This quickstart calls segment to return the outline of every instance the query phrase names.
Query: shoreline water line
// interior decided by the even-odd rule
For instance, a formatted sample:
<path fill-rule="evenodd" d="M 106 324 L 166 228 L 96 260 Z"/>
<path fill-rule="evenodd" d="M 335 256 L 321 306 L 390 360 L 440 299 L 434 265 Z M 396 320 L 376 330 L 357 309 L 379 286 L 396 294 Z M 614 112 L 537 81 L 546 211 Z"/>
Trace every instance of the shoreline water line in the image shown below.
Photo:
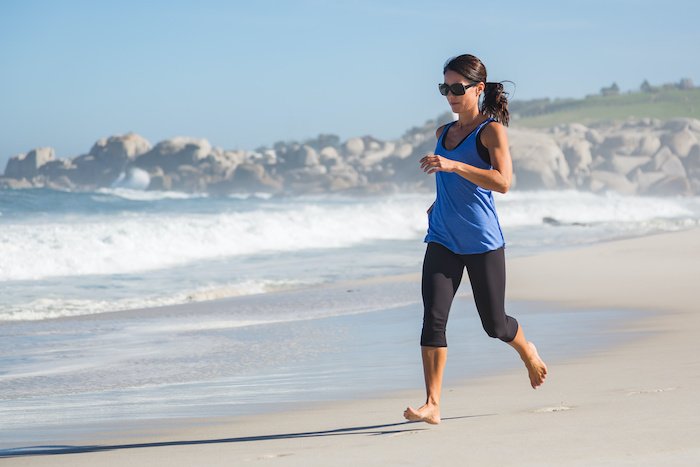
<path fill-rule="evenodd" d="M 117 329 L 119 320 L 87 320 L 110 331 L 92 337 L 103 353 L 91 356 L 94 372 L 72 369 L 62 377 L 60 368 L 53 368 L 47 373 L 35 368 L 35 377 L 49 384 L 45 389 L 27 397 L 26 387 L 19 386 L 8 392 L 7 374 L 0 378 L 0 386 L 4 386 L 3 419 L 15 442 L 43 439 L 48 442 L 62 431 L 79 432 L 86 427 L 107 426 L 122 430 L 133 421 L 140 423 L 155 419 L 250 415 L 288 409 L 297 405 L 367 397 L 373 395 L 420 387 L 422 379 L 416 350 L 420 311 L 416 306 L 293 322 L 256 325 L 244 329 L 207 327 L 165 330 L 157 324 L 159 339 L 178 341 L 176 346 L 144 349 L 142 336 L 150 341 L 154 335 L 141 328 L 141 336 L 134 337 L 132 328 Z M 554 362 L 611 346 L 610 337 L 596 335 L 596 329 L 606 328 L 630 313 L 611 310 L 557 310 L 545 303 L 514 302 L 509 306 L 528 327 L 539 330 L 531 336 L 543 342 L 540 350 L 551 354 Z M 495 344 L 483 334 L 469 296 L 461 296 L 456 301 L 450 327 L 451 364 L 446 377 L 446 384 L 508 371 L 519 367 L 520 363 L 510 349 Z M 194 361 L 189 354 L 196 354 L 196 360 L 210 360 L 193 381 L 172 380 L 172 372 L 195 372 Z M 230 341 L 224 352 L 204 349 L 203 341 L 215 341 L 221 349 L 226 338 Z M 130 346 L 130 356 L 120 366 L 112 354 Z M 115 372 L 125 384 L 119 389 L 103 379 Z M 102 387 L 79 387 L 94 384 L 95 378 L 102 379 Z M 153 382 L 144 385 L 146 371 Z M 41 343 L 34 342 L 34 350 L 41 350 Z M 223 365 L 222 359 L 239 361 Z M 161 375 L 152 375 L 155 368 L 160 368 Z M 143 371 L 133 368 L 135 360 Z M 18 379 L 32 378 L 30 372 Z M 74 390 L 66 387 L 72 379 Z M 186 350 L 176 355 L 178 346 Z M 165 379 L 160 384 L 156 382 L 159 376 Z M 158 352 L 168 358 L 157 358 Z M 577 347 L 570 347 L 572 338 Z"/>

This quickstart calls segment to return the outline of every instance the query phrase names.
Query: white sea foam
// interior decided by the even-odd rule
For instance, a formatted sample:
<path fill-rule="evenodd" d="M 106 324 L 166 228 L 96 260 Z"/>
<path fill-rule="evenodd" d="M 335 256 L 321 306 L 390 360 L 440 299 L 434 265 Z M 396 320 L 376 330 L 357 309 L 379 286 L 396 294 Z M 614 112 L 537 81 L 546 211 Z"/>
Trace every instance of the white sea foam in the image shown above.
<path fill-rule="evenodd" d="M 96 193 L 112 196 L 128 200 L 137 201 L 154 201 L 166 199 L 186 199 L 205 198 L 209 196 L 206 194 L 190 194 L 181 192 L 167 191 L 148 191 L 136 190 L 125 188 L 101 188 L 96 191 Z M 106 197 L 92 196 L 93 200 L 99 202 L 107 201 Z"/>
<path fill-rule="evenodd" d="M 248 204 L 211 213 L 194 210 L 193 214 L 173 212 L 119 212 L 107 215 L 84 215 L 56 216 L 43 220 L 6 221 L 0 230 L 0 281 L 35 280 L 64 276 L 125 274 L 164 269 L 200 261 L 248 255 L 348 247 L 378 240 L 420 240 L 427 229 L 426 209 L 434 199 L 431 194 L 355 199 L 331 198 L 291 200 L 255 200 L 253 206 Z M 623 235 L 676 225 L 689 228 L 700 219 L 700 198 L 674 198 L 628 197 L 616 195 L 597 195 L 572 191 L 512 192 L 505 196 L 496 195 L 496 202 L 503 227 L 541 226 L 546 216 L 564 223 L 609 224 L 608 233 L 617 229 Z M 675 219 L 669 224 L 658 223 L 668 219 Z"/>
<path fill-rule="evenodd" d="M 33 280 L 51 277 L 96 274 L 130 273 L 170 267 L 200 260 L 251 254 L 293 251 L 317 248 L 339 248 L 377 239 L 403 239 L 416 237 L 426 230 L 424 201 L 418 205 L 395 199 L 362 203 L 321 205 L 307 204 L 272 205 L 267 209 L 209 214 L 152 214 L 130 213 L 105 216 L 75 217 L 65 221 L 31 222 L 5 224 L 0 232 L 0 281 L 15 280 Z"/>
<path fill-rule="evenodd" d="M 69 299 L 58 297 L 45 297 L 15 305 L 3 305 L 0 309 L 0 321 L 33 321 L 65 317 L 96 314 L 116 311 L 149 308 L 186 303 L 197 302 L 239 296 L 259 294 L 302 286 L 311 283 L 293 280 L 279 281 L 263 280 L 259 281 L 246 280 L 235 284 L 202 287 L 192 291 L 185 291 L 168 295 L 152 296 L 105 300 L 91 299 Z M 230 321 L 227 326 L 232 327 L 249 325 L 250 321 Z"/>
<path fill-rule="evenodd" d="M 590 223 L 613 222 L 618 223 L 650 221 L 656 219 L 665 219 L 686 217 L 697 217 L 700 213 L 700 200 L 696 198 L 671 198 L 633 197 L 610 193 L 600 195 L 573 191 L 555 191 L 511 192 L 506 195 L 494 194 L 501 221 L 504 227 L 524 226 L 541 224 L 545 217 L 552 218 L 564 223 Z"/>

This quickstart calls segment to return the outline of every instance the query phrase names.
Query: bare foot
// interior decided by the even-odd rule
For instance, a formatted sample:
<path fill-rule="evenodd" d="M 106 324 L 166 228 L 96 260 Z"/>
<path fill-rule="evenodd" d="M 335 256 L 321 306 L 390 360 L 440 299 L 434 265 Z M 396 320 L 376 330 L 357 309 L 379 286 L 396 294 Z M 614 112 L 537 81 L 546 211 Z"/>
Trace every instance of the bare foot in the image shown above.
<path fill-rule="evenodd" d="M 535 389 L 544 383 L 547 373 L 547 366 L 539 356 L 536 347 L 532 342 L 528 342 L 528 344 L 530 351 L 527 359 L 523 359 L 527 368 L 532 387 Z"/>
<path fill-rule="evenodd" d="M 412 421 L 423 421 L 430 424 L 439 424 L 441 420 L 440 417 L 439 406 L 425 404 L 416 410 L 409 406 L 404 412 L 404 416 L 407 420 Z"/>

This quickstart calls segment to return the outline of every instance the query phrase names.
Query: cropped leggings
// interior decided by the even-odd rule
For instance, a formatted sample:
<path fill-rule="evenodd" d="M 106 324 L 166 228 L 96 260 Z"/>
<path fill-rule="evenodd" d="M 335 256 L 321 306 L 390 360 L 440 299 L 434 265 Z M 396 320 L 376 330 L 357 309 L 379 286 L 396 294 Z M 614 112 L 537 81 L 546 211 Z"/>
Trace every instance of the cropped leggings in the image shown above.
<path fill-rule="evenodd" d="M 430 242 L 427 246 L 423 267 L 422 284 L 422 291 L 424 306 L 424 315 L 420 346 L 447 347 L 445 333 L 450 307 L 461 281 L 465 266 L 470 280 L 476 306 L 484 329 L 489 336 L 510 343 L 515 337 L 519 326 L 515 319 L 505 314 L 504 304 L 505 298 L 505 260 L 503 247 L 485 253 L 459 255 L 438 243 Z"/>

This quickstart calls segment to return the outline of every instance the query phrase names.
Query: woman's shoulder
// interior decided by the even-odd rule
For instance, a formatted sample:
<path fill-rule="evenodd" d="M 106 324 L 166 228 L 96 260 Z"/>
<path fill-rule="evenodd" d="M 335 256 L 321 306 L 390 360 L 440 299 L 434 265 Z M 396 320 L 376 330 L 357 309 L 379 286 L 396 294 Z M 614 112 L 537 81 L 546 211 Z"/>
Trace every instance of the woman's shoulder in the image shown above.
<path fill-rule="evenodd" d="M 481 138 L 484 145 L 489 146 L 493 145 L 497 140 L 507 138 L 505 126 L 499 122 L 494 120 L 491 120 L 484 125 L 481 132 Z"/>
<path fill-rule="evenodd" d="M 436 138 L 439 139 L 444 130 L 449 124 L 450 123 L 448 123 L 441 125 L 436 131 Z"/>
<path fill-rule="evenodd" d="M 491 131 L 495 131 L 494 130 L 498 131 L 498 129 L 503 129 L 504 127 L 501 123 L 491 117 L 487 117 L 484 122 L 483 130 L 485 130 L 491 127 Z"/>

